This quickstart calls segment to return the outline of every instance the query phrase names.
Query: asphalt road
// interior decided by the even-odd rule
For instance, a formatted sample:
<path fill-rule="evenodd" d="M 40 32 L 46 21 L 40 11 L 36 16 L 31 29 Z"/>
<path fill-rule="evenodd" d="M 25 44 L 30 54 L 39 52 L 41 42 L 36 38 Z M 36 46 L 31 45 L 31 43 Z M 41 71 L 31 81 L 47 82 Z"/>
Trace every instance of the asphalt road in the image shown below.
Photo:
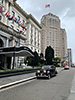
<path fill-rule="evenodd" d="M 38 80 L 36 79 L 32 81 L 19 86 L 8 89 L 5 90 L 0 92 L 0 100 L 67 100 L 67 98 L 69 95 L 72 82 L 75 72 L 75 69 L 72 69 L 68 70 L 64 70 L 60 72 L 62 73 L 60 73 L 55 77 L 54 77 L 49 80 L 45 79 L 38 79 Z"/>

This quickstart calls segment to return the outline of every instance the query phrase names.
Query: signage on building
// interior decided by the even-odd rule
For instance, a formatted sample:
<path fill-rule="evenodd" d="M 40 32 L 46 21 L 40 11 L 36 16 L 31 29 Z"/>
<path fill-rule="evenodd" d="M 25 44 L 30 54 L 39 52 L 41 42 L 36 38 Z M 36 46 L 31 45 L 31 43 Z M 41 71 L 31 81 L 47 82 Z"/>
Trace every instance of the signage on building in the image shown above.
<path fill-rule="evenodd" d="M 9 0 L 9 2 L 13 4 L 16 0 Z"/>
<path fill-rule="evenodd" d="M 9 2 L 13 4 L 13 0 L 9 0 Z"/>

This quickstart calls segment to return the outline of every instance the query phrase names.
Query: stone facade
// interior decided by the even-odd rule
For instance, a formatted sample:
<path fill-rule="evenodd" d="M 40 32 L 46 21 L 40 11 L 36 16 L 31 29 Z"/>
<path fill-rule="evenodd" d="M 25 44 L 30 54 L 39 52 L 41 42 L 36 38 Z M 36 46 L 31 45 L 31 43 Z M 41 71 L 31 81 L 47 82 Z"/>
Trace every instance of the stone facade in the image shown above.
<path fill-rule="evenodd" d="M 45 50 L 47 46 L 51 46 L 54 50 L 55 54 L 54 53 L 55 57 L 58 57 L 63 58 L 64 57 L 66 52 L 63 51 L 67 51 L 64 49 L 67 49 L 65 45 L 62 44 L 64 44 L 66 43 L 67 45 L 66 36 L 67 35 L 62 36 L 62 34 L 67 34 L 62 31 L 62 32 L 61 34 L 60 20 L 58 16 L 51 14 L 53 13 L 48 13 L 48 14 L 43 16 L 41 19 L 41 24 L 42 28 L 41 35 L 41 50 L 43 54 L 45 54 Z M 64 38 L 64 39 L 61 43 L 62 38 Z M 63 49 L 62 45 L 65 47 Z M 64 54 L 61 52 L 62 50 L 64 53 Z"/>
<path fill-rule="evenodd" d="M 41 52 L 41 40 L 40 35 L 41 37 L 40 29 L 41 31 L 41 27 L 40 25 L 32 15 L 28 15 L 16 2 L 16 0 L 1 0 L 0 3 L 0 46 L 3 47 L 18 46 L 25 46 L 29 47 L 32 51 L 36 51 L 35 50 L 39 53 Z M 15 62 L 16 62 L 15 66 L 18 66 L 16 65 L 20 59 L 22 61 L 24 59 L 21 59 L 23 57 L 17 57 Z M 12 69 L 13 56 L 11 59 L 11 67 Z M 34 42 L 31 42 L 32 41 Z"/>
<path fill-rule="evenodd" d="M 41 52 L 41 26 L 40 25 L 31 14 L 28 16 L 28 30 L 27 34 L 28 32 L 27 37 L 27 44 L 30 49 L 32 49 L 32 51 L 37 51 L 38 54 L 42 53 Z"/>

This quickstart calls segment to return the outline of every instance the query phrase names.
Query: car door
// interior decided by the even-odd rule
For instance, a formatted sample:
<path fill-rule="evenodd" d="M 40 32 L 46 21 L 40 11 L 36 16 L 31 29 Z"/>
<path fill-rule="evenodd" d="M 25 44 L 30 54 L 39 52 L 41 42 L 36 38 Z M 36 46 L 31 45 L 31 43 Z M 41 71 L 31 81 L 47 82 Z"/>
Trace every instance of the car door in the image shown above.
<path fill-rule="evenodd" d="M 51 65 L 51 69 L 52 75 L 55 75 L 55 66 L 53 65 Z"/>

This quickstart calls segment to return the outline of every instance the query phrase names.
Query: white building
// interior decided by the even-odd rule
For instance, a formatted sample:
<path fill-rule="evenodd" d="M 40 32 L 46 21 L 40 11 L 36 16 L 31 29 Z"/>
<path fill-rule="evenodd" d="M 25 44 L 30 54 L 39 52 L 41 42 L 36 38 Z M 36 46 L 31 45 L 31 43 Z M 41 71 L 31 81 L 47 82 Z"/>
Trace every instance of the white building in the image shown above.
<path fill-rule="evenodd" d="M 29 47 L 32 51 L 36 51 L 35 50 L 39 53 L 41 52 L 41 43 L 40 45 L 41 41 L 40 43 L 41 40 L 40 35 L 41 37 L 40 29 L 41 31 L 41 27 L 40 25 L 32 15 L 28 15 L 16 2 L 16 0 L 0 0 L 0 47 L 7 47 L 16 46 L 14 47 L 19 46 L 25 46 Z M 16 57 L 15 64 L 16 62 L 15 66 L 17 66 L 17 63 L 20 61 L 18 60 L 23 60 L 24 56 L 23 58 L 21 57 Z M 10 63 L 7 65 L 9 65 L 8 69 L 11 66 L 12 69 L 13 57 L 10 58 Z M 0 58 L 0 62 L 2 62 L 2 60 L 1 60 L 2 58 Z"/>
<path fill-rule="evenodd" d="M 41 52 L 41 26 L 40 25 L 32 15 L 30 15 L 32 14 L 28 15 L 28 25 L 27 38 L 27 44 L 29 48 L 33 51 L 37 51 L 38 54 L 42 53 Z"/>
<path fill-rule="evenodd" d="M 6 41 L 5 43 L 7 44 L 3 45 L 8 47 L 9 46 L 15 46 L 13 45 L 17 46 L 20 45 L 20 43 L 20 41 L 22 45 L 24 43 L 26 43 L 26 32 L 25 27 L 26 29 L 25 24 L 27 20 L 26 21 L 27 12 L 26 14 L 24 10 L 23 12 L 23 8 L 22 10 L 19 5 L 15 3 L 15 0 L 2 0 L 0 7 L 1 5 L 2 7 L 3 12 L 1 14 L 0 12 L 1 18 L 0 22 L 7 27 L 7 31 L 8 31 L 12 32 L 11 33 L 10 35 L 8 32 L 6 33 L 5 31 Z M 2 35 L 4 35 L 3 33 Z"/>

